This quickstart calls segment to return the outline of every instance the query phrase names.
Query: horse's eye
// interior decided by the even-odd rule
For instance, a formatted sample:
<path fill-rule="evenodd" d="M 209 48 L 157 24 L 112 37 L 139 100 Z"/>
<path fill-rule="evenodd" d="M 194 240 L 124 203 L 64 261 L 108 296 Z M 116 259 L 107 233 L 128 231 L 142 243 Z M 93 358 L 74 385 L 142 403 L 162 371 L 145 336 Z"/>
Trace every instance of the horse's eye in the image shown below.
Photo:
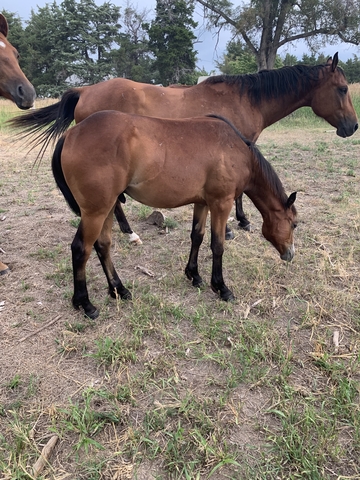
<path fill-rule="evenodd" d="M 346 95 L 348 91 L 348 87 L 346 86 L 344 87 L 339 87 L 339 91 L 342 95 Z"/>

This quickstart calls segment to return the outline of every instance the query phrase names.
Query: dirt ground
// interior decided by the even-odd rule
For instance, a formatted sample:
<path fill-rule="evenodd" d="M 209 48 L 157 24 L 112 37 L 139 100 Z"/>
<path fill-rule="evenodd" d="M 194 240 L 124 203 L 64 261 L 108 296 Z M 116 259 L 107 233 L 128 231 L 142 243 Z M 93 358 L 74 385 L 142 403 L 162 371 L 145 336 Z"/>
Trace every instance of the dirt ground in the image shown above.
<path fill-rule="evenodd" d="M 1 354 L 0 377 L 0 405 L 9 405 L 21 400 L 29 418 L 38 446 L 48 437 L 52 410 L 76 400 L 85 388 L 122 382 L 123 375 L 134 375 L 141 366 L 130 366 L 119 370 L 110 378 L 94 360 L 81 354 L 89 351 L 97 338 L 109 336 L 127 337 L 128 324 L 122 324 L 121 316 L 130 318 L 136 302 L 136 289 L 149 289 L 154 293 L 165 287 L 168 301 L 189 311 L 196 305 L 198 296 L 182 276 L 188 252 L 191 223 L 191 207 L 165 213 L 180 225 L 169 234 L 154 225 L 149 225 L 139 213 L 139 207 L 129 201 L 125 208 L 134 229 L 145 242 L 140 247 L 130 246 L 114 225 L 114 259 L 127 283 L 135 288 L 135 304 L 119 305 L 107 299 L 105 280 L 98 260 L 94 255 L 89 262 L 89 290 L 102 312 L 100 319 L 83 334 L 71 332 L 65 325 L 83 322 L 82 314 L 71 307 L 72 284 L 69 246 L 75 232 L 72 222 L 75 218 L 68 209 L 52 178 L 49 159 L 45 158 L 39 167 L 32 168 L 36 157 L 36 151 L 29 153 L 8 135 L 0 134 L 0 259 L 10 267 L 11 274 L 0 277 L 0 332 Z M 306 368 L 310 356 L 318 349 L 330 348 L 334 328 L 340 331 L 342 354 L 347 355 L 355 348 L 359 330 L 353 323 L 355 304 L 359 302 L 360 244 L 359 145 L 347 143 L 340 147 L 344 159 L 330 163 L 332 147 L 326 147 L 334 134 L 324 130 L 317 133 L 316 144 L 309 141 L 308 132 L 264 132 L 259 142 L 289 190 L 299 190 L 297 204 L 301 219 L 297 234 L 297 263 L 287 271 L 279 262 L 275 251 L 260 238 L 260 216 L 247 202 L 246 207 L 254 224 L 254 232 L 250 234 L 237 231 L 232 246 L 227 247 L 229 257 L 241 248 L 244 253 L 244 264 L 235 266 L 230 260 L 226 263 L 226 274 L 238 300 L 232 311 L 235 317 L 246 318 L 250 311 L 262 318 L 278 319 L 282 339 L 286 342 L 289 328 L 298 334 L 292 339 L 297 365 L 294 369 L 293 384 L 306 395 L 316 379 L 320 390 L 326 383 L 326 377 Z M 232 418 L 234 425 L 228 440 L 244 451 L 249 447 L 258 448 L 262 441 L 256 425 L 273 402 L 266 387 L 259 389 L 247 382 L 236 388 L 224 415 Z M 211 387 L 206 380 L 210 377 L 221 385 L 223 371 L 214 364 L 193 364 L 190 369 L 185 357 L 176 363 L 176 374 L 187 388 L 194 392 L 206 391 L 210 397 Z M 52 459 L 53 474 L 44 478 L 85 478 L 72 474 L 71 441 L 61 439 Z M 142 352 L 148 364 L 164 355 L 164 343 L 157 341 L 157 333 L 153 333 L 145 339 Z M 100 478 L 135 478 L 132 466 L 125 460 L 115 468 L 111 462 Z M 157 398 L 145 392 L 136 399 L 142 406 L 141 410 L 124 408 L 124 417 L 130 416 L 135 424 Z M 155 462 L 144 461 L 136 472 L 137 478 L 148 479 L 162 468 Z M 341 459 L 337 471 L 358 478 L 359 464 L 350 452 L 348 468 Z M 103 434 L 114 452 L 124 439 L 108 427 Z M 262 259 L 262 273 L 252 274 L 246 260 Z M 241 430 L 236 426 L 230 409 L 241 404 Z M 193 331 L 182 324 L 181 338 L 191 346 Z M 209 287 L 202 295 L 202 302 L 219 305 Z M 210 251 L 205 247 L 202 256 L 207 276 L 210 269 Z M 293 319 L 303 318 L 310 319 L 306 330 L 292 324 Z M 6 387 L 18 376 L 22 377 L 20 388 L 12 390 Z M 36 397 L 29 395 L 29 384 L 36 383 Z M 247 274 L 248 286 L 241 285 L 240 277 Z M 211 478 L 226 478 L 226 469 Z M 222 306 L 216 306 L 219 316 L 227 314 Z M 155 276 L 145 275 L 139 266 L 151 271 Z M 324 286 L 318 283 L 324 274 Z"/>

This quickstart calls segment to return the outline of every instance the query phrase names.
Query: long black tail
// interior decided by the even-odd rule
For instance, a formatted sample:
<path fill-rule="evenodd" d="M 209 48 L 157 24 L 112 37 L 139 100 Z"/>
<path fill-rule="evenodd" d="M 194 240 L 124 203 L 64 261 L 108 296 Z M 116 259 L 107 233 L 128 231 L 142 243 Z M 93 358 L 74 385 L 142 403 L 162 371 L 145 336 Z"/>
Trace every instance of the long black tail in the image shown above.
<path fill-rule="evenodd" d="M 63 147 L 64 141 L 64 137 L 61 137 L 57 143 L 53 153 L 52 160 L 52 169 L 55 181 L 58 187 L 62 193 L 65 199 L 74 213 L 80 216 L 80 209 L 73 195 L 66 182 L 63 172 L 61 164 L 61 155 Z"/>
<path fill-rule="evenodd" d="M 22 139 L 26 138 L 31 148 L 41 145 L 41 149 L 37 157 L 41 159 L 44 155 L 47 148 L 50 143 L 54 143 L 70 126 L 74 119 L 74 112 L 80 96 L 80 92 L 76 89 L 70 89 L 63 94 L 60 101 L 54 104 L 42 108 L 31 110 L 25 114 L 17 116 L 7 121 L 7 123 L 10 127 L 21 130 L 17 135 Z"/>

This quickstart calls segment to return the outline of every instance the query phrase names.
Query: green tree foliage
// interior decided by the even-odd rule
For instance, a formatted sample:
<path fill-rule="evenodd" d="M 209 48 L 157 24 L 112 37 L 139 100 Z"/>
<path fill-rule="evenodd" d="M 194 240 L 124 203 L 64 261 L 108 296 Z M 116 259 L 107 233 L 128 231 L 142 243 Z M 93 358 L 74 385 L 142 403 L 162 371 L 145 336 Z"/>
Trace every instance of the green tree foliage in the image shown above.
<path fill-rule="evenodd" d="M 251 53 L 247 47 L 243 45 L 240 41 L 233 41 L 228 43 L 227 48 L 227 52 L 224 54 L 221 62 L 217 62 L 217 66 L 222 73 L 227 74 L 238 74 L 255 73 L 257 70 L 257 65 L 255 56 Z"/>
<path fill-rule="evenodd" d="M 64 88 L 65 84 L 65 80 L 71 73 L 70 68 L 73 57 L 72 53 L 71 46 L 66 40 L 65 23 L 61 10 L 55 2 L 40 9 L 36 15 L 33 10 L 28 25 L 25 29 L 23 36 L 23 46 L 21 52 L 24 59 L 24 71 L 31 80 L 36 89 L 38 95 L 52 95 L 56 93 L 60 93 Z"/>
<path fill-rule="evenodd" d="M 120 8 L 106 2 L 98 7 L 94 0 L 65 0 L 61 3 L 66 25 L 66 29 L 68 40 L 72 46 L 72 52 L 77 57 L 74 67 L 74 74 L 79 78 L 80 83 L 95 83 L 101 81 L 105 77 L 111 74 L 111 63 L 109 59 L 109 52 L 113 43 L 115 40 L 120 26 L 118 22 L 120 15 Z"/>
<path fill-rule="evenodd" d="M 258 69 L 255 55 L 241 42 L 237 40 L 238 41 L 230 41 L 227 45 L 227 50 L 223 57 L 222 62 L 218 62 L 217 66 L 222 73 L 227 74 L 234 74 L 238 75 L 241 74 L 256 73 Z M 284 64 L 279 55 L 277 55 L 275 62 L 274 68 L 281 68 Z"/>
<path fill-rule="evenodd" d="M 98 82 L 113 74 L 113 66 L 110 53 L 120 27 L 119 23 L 120 9 L 108 2 L 97 7 L 94 0 L 65 0 L 59 5 L 55 2 L 47 4 L 36 13 L 32 10 L 30 18 L 26 27 L 22 28 L 20 20 L 8 12 L 4 12 L 6 17 L 11 22 L 10 27 L 13 37 L 14 44 L 21 53 L 23 71 L 31 80 L 40 96 L 59 96 L 72 84 L 86 84 Z"/>
<path fill-rule="evenodd" d="M 5 10 L 2 10 L 2 14 L 4 15 L 7 20 L 9 27 L 8 39 L 13 46 L 19 51 L 20 51 L 22 44 L 23 32 L 23 28 L 22 23 L 20 17 L 16 14 L 9 12 Z"/>
<path fill-rule="evenodd" d="M 353 54 L 353 58 L 348 60 L 343 64 L 341 65 L 345 72 L 347 78 L 350 83 L 360 83 L 360 60 L 358 56 Z"/>
<path fill-rule="evenodd" d="M 156 17 L 147 28 L 149 36 L 149 45 L 155 57 L 154 67 L 157 72 L 156 79 L 165 86 L 173 83 L 190 83 L 192 75 L 195 69 L 196 57 L 196 53 L 193 48 L 193 43 L 196 38 L 192 30 L 198 25 L 192 18 L 194 9 L 193 5 L 185 0 L 157 0 L 156 13 Z"/>
<path fill-rule="evenodd" d="M 286 66 L 292 66 L 297 64 L 298 62 L 298 60 L 296 56 L 291 54 L 287 53 L 284 58 L 283 61 L 283 65 Z"/>
<path fill-rule="evenodd" d="M 287 44 L 303 38 L 314 51 L 318 50 L 320 46 L 330 42 L 336 43 L 342 41 L 358 45 L 360 41 L 360 0 L 304 0 L 300 3 L 293 0 L 248 0 L 236 6 L 228 0 L 195 0 L 204 7 L 204 14 L 207 18 L 209 27 L 219 29 L 230 28 L 235 36 L 244 44 L 255 57 L 258 69 L 274 68 L 278 49 Z"/>
<path fill-rule="evenodd" d="M 117 39 L 118 48 L 114 48 L 111 52 L 113 67 L 115 76 L 129 78 L 136 81 L 147 82 L 151 82 L 153 78 L 152 67 L 154 60 L 149 48 L 147 31 L 145 30 L 144 26 L 148 12 L 144 10 L 141 12 L 136 11 L 132 6 L 128 4 L 122 16 L 122 30 Z"/>

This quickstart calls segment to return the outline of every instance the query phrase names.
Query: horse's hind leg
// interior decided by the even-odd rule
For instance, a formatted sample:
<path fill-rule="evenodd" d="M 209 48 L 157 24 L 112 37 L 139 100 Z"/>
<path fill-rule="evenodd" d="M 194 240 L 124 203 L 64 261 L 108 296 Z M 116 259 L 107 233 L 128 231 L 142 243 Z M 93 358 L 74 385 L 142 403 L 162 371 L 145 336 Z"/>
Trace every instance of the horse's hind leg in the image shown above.
<path fill-rule="evenodd" d="M 249 220 L 247 219 L 243 210 L 243 204 L 242 199 L 243 195 L 241 194 L 236 200 L 235 205 L 236 203 L 236 217 L 238 221 L 238 226 L 242 229 L 249 231 L 251 230 L 251 226 Z"/>
<path fill-rule="evenodd" d="M 131 299 L 131 293 L 122 283 L 116 271 L 110 256 L 110 251 L 112 235 L 113 212 L 111 212 L 105 221 L 100 235 L 94 244 L 94 246 L 101 263 L 109 285 L 109 293 L 114 299 L 119 295 L 123 299 Z"/>
<path fill-rule="evenodd" d="M 129 224 L 122 208 L 120 199 L 118 197 L 118 199 L 115 206 L 115 215 L 118 223 L 121 230 L 123 234 L 129 234 L 129 242 L 131 243 L 138 244 L 142 244 L 142 242 L 140 238 L 131 228 Z"/>
<path fill-rule="evenodd" d="M 187 265 L 185 269 L 185 273 L 188 279 L 192 281 L 193 286 L 199 287 L 203 284 L 202 279 L 198 272 L 198 254 L 201 243 L 202 243 L 205 231 L 206 218 L 209 210 L 207 206 L 195 204 L 193 214 L 193 222 L 191 234 L 191 248 L 189 258 Z"/>
<path fill-rule="evenodd" d="M 97 235 L 95 230 L 95 234 L 89 235 L 87 232 L 87 228 L 82 219 L 71 245 L 74 285 L 74 292 L 72 300 L 73 306 L 78 310 L 80 306 L 84 309 L 85 315 L 92 319 L 98 318 L 99 312 L 89 299 L 86 282 L 86 264 L 91 253 L 93 244 L 102 228 L 102 222 L 98 221 Z"/>
<path fill-rule="evenodd" d="M 222 258 L 224 250 L 225 230 L 226 221 L 231 210 L 233 201 L 229 201 L 219 204 L 215 204 L 210 208 L 211 214 L 211 248 L 213 255 L 212 275 L 211 280 L 211 286 L 214 292 L 219 293 L 221 299 L 225 301 L 230 301 L 234 299 L 234 295 L 225 284 L 224 282 L 222 270 Z"/>
<path fill-rule="evenodd" d="M 251 227 L 250 223 L 246 217 L 244 212 L 243 210 L 242 195 L 243 197 L 242 193 L 235 202 L 236 210 L 236 217 L 239 223 L 238 224 L 239 228 L 244 229 L 242 230 L 250 231 Z M 228 225 L 226 225 L 225 234 L 225 240 L 230 240 L 234 238 L 234 234 L 233 233 Z"/>

